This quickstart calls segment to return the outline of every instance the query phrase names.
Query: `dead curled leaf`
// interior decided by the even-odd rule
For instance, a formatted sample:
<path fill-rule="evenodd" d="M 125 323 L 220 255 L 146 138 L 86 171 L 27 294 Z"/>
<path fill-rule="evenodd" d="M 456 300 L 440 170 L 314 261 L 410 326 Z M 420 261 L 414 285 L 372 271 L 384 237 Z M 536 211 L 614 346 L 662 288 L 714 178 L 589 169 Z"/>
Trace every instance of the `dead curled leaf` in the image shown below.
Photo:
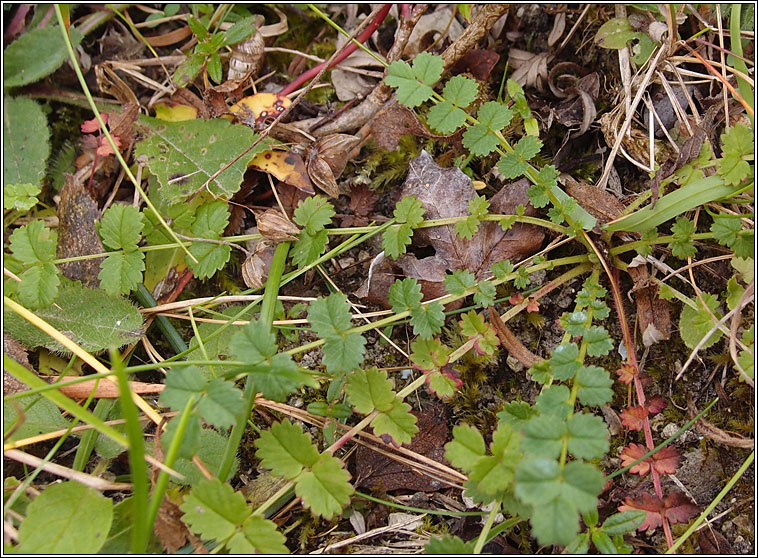
<path fill-rule="evenodd" d="M 442 283 L 447 271 L 470 270 L 478 280 L 492 278 L 490 268 L 494 263 L 507 259 L 515 262 L 535 254 L 540 248 L 544 239 L 544 232 L 536 226 L 516 223 L 506 232 L 495 222 L 481 222 L 477 233 L 470 239 L 463 239 L 456 234 L 454 225 L 417 229 L 413 236 L 413 244 L 417 247 L 429 246 L 435 250 L 435 255 L 419 259 L 411 253 L 403 255 L 394 262 L 380 254 L 372 263 L 368 278 L 357 294 L 377 304 L 387 305 L 387 291 L 400 270 L 405 276 L 418 279 L 426 299 L 448 294 Z M 401 197 L 413 195 L 422 203 L 427 220 L 469 215 L 468 203 L 476 194 L 471 179 L 456 167 L 446 168 L 438 166 L 425 150 L 418 157 L 410 162 L 408 175 L 402 189 Z M 523 204 L 527 215 L 536 215 L 536 210 L 530 205 L 527 193 L 529 182 L 525 179 L 505 186 L 490 199 L 490 214 L 515 214 L 517 205 Z"/>
<path fill-rule="evenodd" d="M 276 242 L 266 239 L 259 239 L 252 248 L 252 252 L 247 258 L 243 264 L 241 269 L 243 280 L 248 288 L 258 289 L 264 287 L 276 247 Z"/>
<path fill-rule="evenodd" d="M 350 151 L 360 142 L 359 138 L 345 134 L 331 134 L 320 138 L 307 150 L 306 157 L 308 174 L 313 182 L 333 199 L 339 197 L 339 190 L 336 180 L 342 173 L 347 163 Z"/>
<path fill-rule="evenodd" d="M 279 242 L 296 241 L 300 232 L 297 226 L 284 215 L 281 211 L 274 209 L 269 209 L 264 212 L 255 212 L 256 220 L 258 231 L 263 237 L 274 242 Z"/>
<path fill-rule="evenodd" d="M 633 291 L 637 304 L 637 319 L 644 346 L 648 347 L 660 341 L 669 339 L 671 331 L 669 303 L 658 296 L 658 285 L 650 280 L 646 261 L 641 256 L 637 256 L 630 263 L 627 270 L 634 283 Z"/>
<path fill-rule="evenodd" d="M 404 135 L 412 135 L 416 137 L 431 138 L 442 138 L 429 132 L 412 111 L 407 108 L 397 104 L 392 104 L 379 112 L 371 123 L 371 134 L 378 148 L 393 152 L 397 149 L 400 138 Z"/>

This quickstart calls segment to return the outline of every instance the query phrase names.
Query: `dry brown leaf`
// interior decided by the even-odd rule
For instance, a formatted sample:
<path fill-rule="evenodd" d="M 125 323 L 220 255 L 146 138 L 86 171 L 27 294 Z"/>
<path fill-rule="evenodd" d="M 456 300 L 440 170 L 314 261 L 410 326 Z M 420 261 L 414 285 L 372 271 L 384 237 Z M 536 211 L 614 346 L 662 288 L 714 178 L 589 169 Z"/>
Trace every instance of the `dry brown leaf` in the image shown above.
<path fill-rule="evenodd" d="M 242 276 L 244 281 L 248 288 L 259 289 L 265 286 L 267 276 L 276 247 L 276 243 L 272 241 L 264 239 L 259 239 L 255 245 L 251 253 L 242 265 Z"/>
<path fill-rule="evenodd" d="M 579 205 L 602 223 L 606 223 L 615 219 L 625 210 L 625 205 L 609 192 L 602 190 L 583 181 L 578 181 L 568 174 L 562 173 L 559 177 L 560 183 L 565 187 L 565 191 L 577 201 Z"/>
<path fill-rule="evenodd" d="M 94 398 L 114 399 L 119 397 L 119 387 L 112 382 L 103 379 L 101 380 L 91 380 L 85 381 L 75 384 L 59 387 L 58 390 L 68 397 L 75 399 L 83 399 L 89 397 L 94 392 Z M 130 389 L 133 393 L 140 394 L 152 394 L 162 392 L 165 387 L 165 384 L 156 384 L 140 382 L 129 382 Z M 58 381 L 64 382 L 81 378 L 77 376 L 65 376 L 61 377 L 48 377 L 49 383 L 54 383 Z"/>
<path fill-rule="evenodd" d="M 492 71 L 499 61 L 500 55 L 493 51 L 482 49 L 472 49 L 463 56 L 455 65 L 453 69 L 453 73 L 469 73 L 476 79 L 484 82 L 488 81 Z"/>
<path fill-rule="evenodd" d="M 635 298 L 637 305 L 637 319 L 644 346 L 648 347 L 660 341 L 669 339 L 671 332 L 670 310 L 669 303 L 658 296 L 658 285 L 650 280 L 647 265 L 643 257 L 637 256 L 629 265 L 627 270 L 635 284 L 632 290 L 635 294 Z"/>
<path fill-rule="evenodd" d="M 274 242 L 280 242 L 297 241 L 299 233 L 298 227 L 291 221 L 279 210 L 274 209 L 270 209 L 263 212 L 255 212 L 257 228 L 259 233 L 265 238 Z"/>
<path fill-rule="evenodd" d="M 389 151 L 397 150 L 399 139 L 404 135 L 427 138 L 437 137 L 430 133 L 411 110 L 398 104 L 392 104 L 379 112 L 371 123 L 371 134 L 379 148 Z"/>
<path fill-rule="evenodd" d="M 178 505 L 171 500 L 166 496 L 164 496 L 158 511 L 153 528 L 155 533 L 164 549 L 170 554 L 174 554 L 188 542 L 190 538 L 194 538 L 186 526 L 181 520 L 183 514 Z"/>
<path fill-rule="evenodd" d="M 361 141 L 357 137 L 345 134 L 331 134 L 320 138 L 307 150 L 306 157 L 308 174 L 316 186 L 333 198 L 339 197 L 339 190 L 336 180 L 342 173 L 347 163 L 349 152 Z"/>

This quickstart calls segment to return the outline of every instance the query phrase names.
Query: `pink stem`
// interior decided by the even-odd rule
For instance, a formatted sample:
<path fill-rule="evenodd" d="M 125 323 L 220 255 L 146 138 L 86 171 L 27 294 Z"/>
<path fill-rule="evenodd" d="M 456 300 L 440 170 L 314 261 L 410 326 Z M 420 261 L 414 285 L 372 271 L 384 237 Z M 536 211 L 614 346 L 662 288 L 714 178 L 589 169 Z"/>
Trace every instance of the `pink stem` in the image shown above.
<path fill-rule="evenodd" d="M 411 4 L 401 4 L 401 15 L 403 19 L 407 19 L 411 16 L 412 8 Z"/>
<path fill-rule="evenodd" d="M 279 95 L 285 96 L 296 90 L 303 84 L 311 79 L 319 73 L 326 61 L 305 72 L 280 91 Z M 362 44 L 368 39 L 385 19 L 391 7 L 391 4 L 386 4 L 364 31 L 355 39 Z M 355 51 L 359 47 L 352 41 L 334 60 L 329 67 L 333 67 Z"/>
<path fill-rule="evenodd" d="M 20 34 L 23 29 L 25 22 L 25 18 L 30 9 L 30 5 L 24 4 L 19 6 L 10 23 L 5 33 L 8 38 L 14 37 L 15 35 Z"/>

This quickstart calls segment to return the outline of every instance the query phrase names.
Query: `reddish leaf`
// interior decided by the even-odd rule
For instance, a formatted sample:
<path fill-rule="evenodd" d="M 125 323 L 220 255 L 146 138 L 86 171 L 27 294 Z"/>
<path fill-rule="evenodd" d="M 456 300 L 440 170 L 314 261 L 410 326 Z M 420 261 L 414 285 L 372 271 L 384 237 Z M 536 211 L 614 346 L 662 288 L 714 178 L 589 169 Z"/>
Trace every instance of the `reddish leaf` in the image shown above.
<path fill-rule="evenodd" d="M 658 473 L 665 475 L 674 474 L 676 471 L 682 459 L 682 457 L 678 450 L 673 446 L 669 445 L 656 452 L 653 456 L 653 465 Z"/>
<path fill-rule="evenodd" d="M 666 408 L 667 402 L 662 396 L 656 395 L 647 401 L 646 407 L 649 414 L 654 415 L 659 413 Z"/>
<path fill-rule="evenodd" d="M 682 491 L 674 491 L 665 496 L 665 515 L 672 524 L 681 523 L 685 523 L 700 512 L 699 507 L 693 503 Z"/>
<path fill-rule="evenodd" d="M 367 217 L 373 209 L 377 199 L 373 191 L 367 186 L 362 184 L 352 189 L 350 196 L 349 208 L 353 213 L 353 215 L 348 215 L 343 218 L 341 222 L 341 227 L 364 226 L 369 223 Z"/>
<path fill-rule="evenodd" d="M 625 467 L 642 457 L 647 451 L 645 447 L 638 444 L 632 443 L 625 447 L 620 455 L 623 467 Z M 633 474 L 638 474 L 643 476 L 649 472 L 650 468 L 650 460 L 649 458 L 631 467 L 632 468 L 628 471 Z"/>
<path fill-rule="evenodd" d="M 100 140 L 97 150 L 97 154 L 102 157 L 110 155 L 115 154 L 110 143 L 104 135 Z M 120 138 L 113 136 L 114 143 L 119 150 L 122 147 Z"/>
<path fill-rule="evenodd" d="M 526 307 L 526 311 L 529 312 L 538 312 L 539 310 L 539 302 L 533 298 L 530 297 L 528 300 L 529 301 Z"/>
<path fill-rule="evenodd" d="M 524 300 L 524 296 L 520 293 L 516 293 L 510 297 L 508 302 L 512 305 L 515 306 L 521 304 Z"/>
<path fill-rule="evenodd" d="M 666 475 L 675 473 L 682 458 L 677 449 L 671 446 L 666 446 L 657 452 L 650 458 L 648 458 L 630 468 L 629 472 L 633 474 L 646 475 L 652 466 L 659 474 Z M 631 443 L 621 452 L 622 465 L 625 467 L 637 460 L 648 452 L 647 448 L 639 444 Z"/>
<path fill-rule="evenodd" d="M 496 65 L 500 57 L 496 52 L 480 49 L 471 49 L 455 64 L 454 69 L 454 73 L 469 73 L 476 79 L 480 81 L 487 81 L 493 69 Z"/>
<path fill-rule="evenodd" d="M 647 409 L 641 406 L 637 406 L 624 409 L 621 414 L 622 423 L 627 429 L 635 431 L 641 431 L 643 428 L 645 419 L 648 417 L 648 413 Z"/>
<path fill-rule="evenodd" d="M 662 525 L 662 513 L 665 507 L 664 502 L 659 498 L 648 493 L 643 493 L 635 498 L 629 498 L 625 499 L 624 504 L 617 509 L 621 512 L 635 510 L 642 510 L 647 512 L 646 518 L 638 528 L 638 531 L 646 531 L 650 529 L 654 529 Z"/>
<path fill-rule="evenodd" d="M 616 372 L 619 377 L 619 381 L 626 384 L 631 384 L 634 378 L 639 372 L 637 368 L 629 364 L 625 364 L 620 367 Z"/>
<path fill-rule="evenodd" d="M 100 128 L 99 124 L 96 118 L 92 118 L 94 119 L 88 120 L 81 124 L 81 129 L 82 133 L 92 133 L 97 132 Z M 106 125 L 108 121 L 108 113 L 101 113 L 100 115 Z"/>

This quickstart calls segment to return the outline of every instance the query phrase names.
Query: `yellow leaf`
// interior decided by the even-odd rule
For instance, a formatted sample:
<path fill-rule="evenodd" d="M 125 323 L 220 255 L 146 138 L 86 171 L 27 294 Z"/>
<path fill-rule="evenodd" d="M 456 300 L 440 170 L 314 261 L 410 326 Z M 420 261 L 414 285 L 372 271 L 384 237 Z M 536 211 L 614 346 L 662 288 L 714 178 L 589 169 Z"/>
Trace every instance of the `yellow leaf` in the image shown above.
<path fill-rule="evenodd" d="M 248 166 L 260 171 L 268 173 L 272 175 L 281 181 L 291 185 L 300 190 L 310 194 L 315 193 L 304 162 L 301 156 L 291 151 L 286 152 L 269 150 L 258 154 L 252 159 Z"/>
<path fill-rule="evenodd" d="M 197 110 L 193 107 L 187 105 L 168 102 L 161 102 L 154 105 L 156 118 L 166 121 L 173 122 L 183 121 L 196 119 L 198 117 Z"/>

